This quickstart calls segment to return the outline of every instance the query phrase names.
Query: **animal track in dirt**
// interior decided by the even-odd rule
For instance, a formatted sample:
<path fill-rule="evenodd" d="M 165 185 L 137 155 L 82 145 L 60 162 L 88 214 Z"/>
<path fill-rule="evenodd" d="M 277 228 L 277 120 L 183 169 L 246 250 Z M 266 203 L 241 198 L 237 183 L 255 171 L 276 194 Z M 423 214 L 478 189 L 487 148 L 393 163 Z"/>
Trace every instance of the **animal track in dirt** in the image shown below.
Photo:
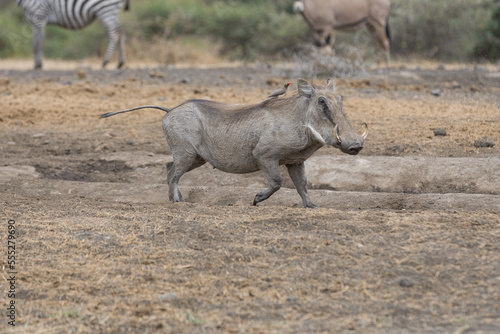
<path fill-rule="evenodd" d="M 128 173 L 134 170 L 127 166 L 124 161 L 90 160 L 86 162 L 72 164 L 65 166 L 51 166 L 44 164 L 39 164 L 35 165 L 36 171 L 44 178 L 48 179 L 72 181 L 97 182 L 124 182 Z"/>

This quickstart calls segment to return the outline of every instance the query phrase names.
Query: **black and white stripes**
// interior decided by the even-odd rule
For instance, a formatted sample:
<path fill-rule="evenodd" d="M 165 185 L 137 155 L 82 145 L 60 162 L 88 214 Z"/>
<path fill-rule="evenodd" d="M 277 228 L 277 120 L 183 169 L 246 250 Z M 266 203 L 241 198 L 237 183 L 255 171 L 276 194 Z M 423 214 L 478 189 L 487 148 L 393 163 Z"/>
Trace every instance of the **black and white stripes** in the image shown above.
<path fill-rule="evenodd" d="M 108 34 L 110 40 L 107 51 L 104 58 L 103 67 L 108 63 L 114 51 L 116 45 L 118 45 L 120 54 L 118 67 L 120 68 L 125 62 L 124 43 L 124 37 L 120 27 L 119 16 L 119 10 L 125 2 L 125 10 L 128 10 L 130 6 L 130 0 L 15 0 L 24 10 L 26 18 L 33 25 L 33 43 L 35 58 L 35 69 L 42 68 L 43 52 L 43 43 L 45 36 L 45 28 L 47 24 L 53 24 L 70 29 L 80 29 L 85 27 L 97 19 L 102 23 Z"/>

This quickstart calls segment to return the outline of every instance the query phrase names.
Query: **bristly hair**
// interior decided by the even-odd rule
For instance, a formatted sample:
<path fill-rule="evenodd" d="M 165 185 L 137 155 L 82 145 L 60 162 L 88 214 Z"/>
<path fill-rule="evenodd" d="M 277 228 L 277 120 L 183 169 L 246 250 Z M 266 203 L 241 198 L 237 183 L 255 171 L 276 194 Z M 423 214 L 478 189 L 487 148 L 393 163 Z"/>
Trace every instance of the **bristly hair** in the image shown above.
<path fill-rule="evenodd" d="M 214 101 L 197 99 L 193 99 L 185 101 L 182 105 L 192 102 L 197 104 L 202 107 L 206 110 L 210 112 L 211 111 L 235 113 L 246 113 L 258 110 L 270 108 L 277 108 L 282 107 L 288 104 L 294 103 L 299 96 L 296 94 L 290 97 L 284 98 L 267 99 L 259 103 L 255 104 L 226 104 L 228 103 Z"/>

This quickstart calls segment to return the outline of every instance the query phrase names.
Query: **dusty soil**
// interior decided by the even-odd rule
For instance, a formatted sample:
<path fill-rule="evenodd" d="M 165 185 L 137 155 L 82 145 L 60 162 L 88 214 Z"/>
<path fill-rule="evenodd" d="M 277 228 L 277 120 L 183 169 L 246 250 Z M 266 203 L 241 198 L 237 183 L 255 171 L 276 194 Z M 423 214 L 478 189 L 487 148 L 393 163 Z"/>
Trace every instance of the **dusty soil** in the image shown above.
<path fill-rule="evenodd" d="M 162 111 L 146 110 L 101 120 L 98 114 L 151 103 L 172 107 L 192 97 L 239 103 L 256 103 L 286 81 L 296 81 L 293 68 L 250 66 L 199 68 L 159 67 L 104 71 L 89 68 L 35 71 L 25 70 L 0 70 L 0 215 L 2 222 L 2 306 L 8 303 L 6 240 L 8 219 L 16 220 L 16 330 L 26 333 L 170 332 L 247 333 L 499 333 L 500 329 L 500 76 L 498 69 L 467 66 L 418 69 L 409 67 L 370 71 L 360 76 L 336 80 L 338 89 L 345 97 L 346 114 L 355 128 L 362 132 L 362 122 L 369 123 L 369 136 L 359 156 L 345 156 L 330 147 L 319 150 L 306 164 L 312 201 L 323 208 L 311 211 L 301 208 L 301 201 L 285 173 L 284 188 L 257 207 L 251 206 L 254 195 L 266 186 L 263 174 L 235 175 L 222 173 L 206 165 L 186 175 L 180 182 L 187 203 L 173 204 L 168 201 L 164 164 L 172 159 L 161 129 Z M 0 323 L 0 332 L 15 332 L 4 315 Z M 434 136 L 435 128 L 446 129 L 446 136 Z M 495 146 L 478 147 L 477 139 Z"/>

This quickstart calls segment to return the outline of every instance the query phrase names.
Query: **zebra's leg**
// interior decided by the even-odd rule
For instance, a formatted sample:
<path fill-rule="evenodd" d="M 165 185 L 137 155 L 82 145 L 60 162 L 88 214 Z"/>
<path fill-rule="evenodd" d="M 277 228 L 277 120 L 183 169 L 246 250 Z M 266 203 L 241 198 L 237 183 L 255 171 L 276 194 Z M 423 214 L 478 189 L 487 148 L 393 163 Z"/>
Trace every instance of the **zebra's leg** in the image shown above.
<path fill-rule="evenodd" d="M 101 21 L 105 28 L 108 34 L 109 40 L 108 48 L 105 55 L 103 63 L 103 68 L 107 65 L 111 58 L 114 52 L 116 45 L 118 45 L 120 53 L 119 63 L 118 68 L 121 68 L 125 62 L 124 43 L 124 39 L 122 31 L 120 25 L 119 21 L 117 20 L 103 20 Z"/>
<path fill-rule="evenodd" d="M 106 51 L 103 63 L 103 69 L 107 65 L 114 52 L 114 50 L 116 43 L 117 37 L 114 31 L 110 30 L 108 30 L 108 32 L 109 42 L 107 51 Z"/>
<path fill-rule="evenodd" d="M 41 23 L 34 24 L 32 25 L 33 35 L 33 45 L 35 64 L 35 69 L 40 69 L 42 68 L 43 58 L 43 47 L 45 35 L 45 31 L 46 23 L 44 22 L 39 22 Z"/>
<path fill-rule="evenodd" d="M 118 43 L 119 51 L 119 60 L 118 69 L 122 68 L 123 66 L 126 62 L 126 58 L 124 49 L 125 47 L 125 36 L 120 26 L 119 28 L 119 39 Z"/>

